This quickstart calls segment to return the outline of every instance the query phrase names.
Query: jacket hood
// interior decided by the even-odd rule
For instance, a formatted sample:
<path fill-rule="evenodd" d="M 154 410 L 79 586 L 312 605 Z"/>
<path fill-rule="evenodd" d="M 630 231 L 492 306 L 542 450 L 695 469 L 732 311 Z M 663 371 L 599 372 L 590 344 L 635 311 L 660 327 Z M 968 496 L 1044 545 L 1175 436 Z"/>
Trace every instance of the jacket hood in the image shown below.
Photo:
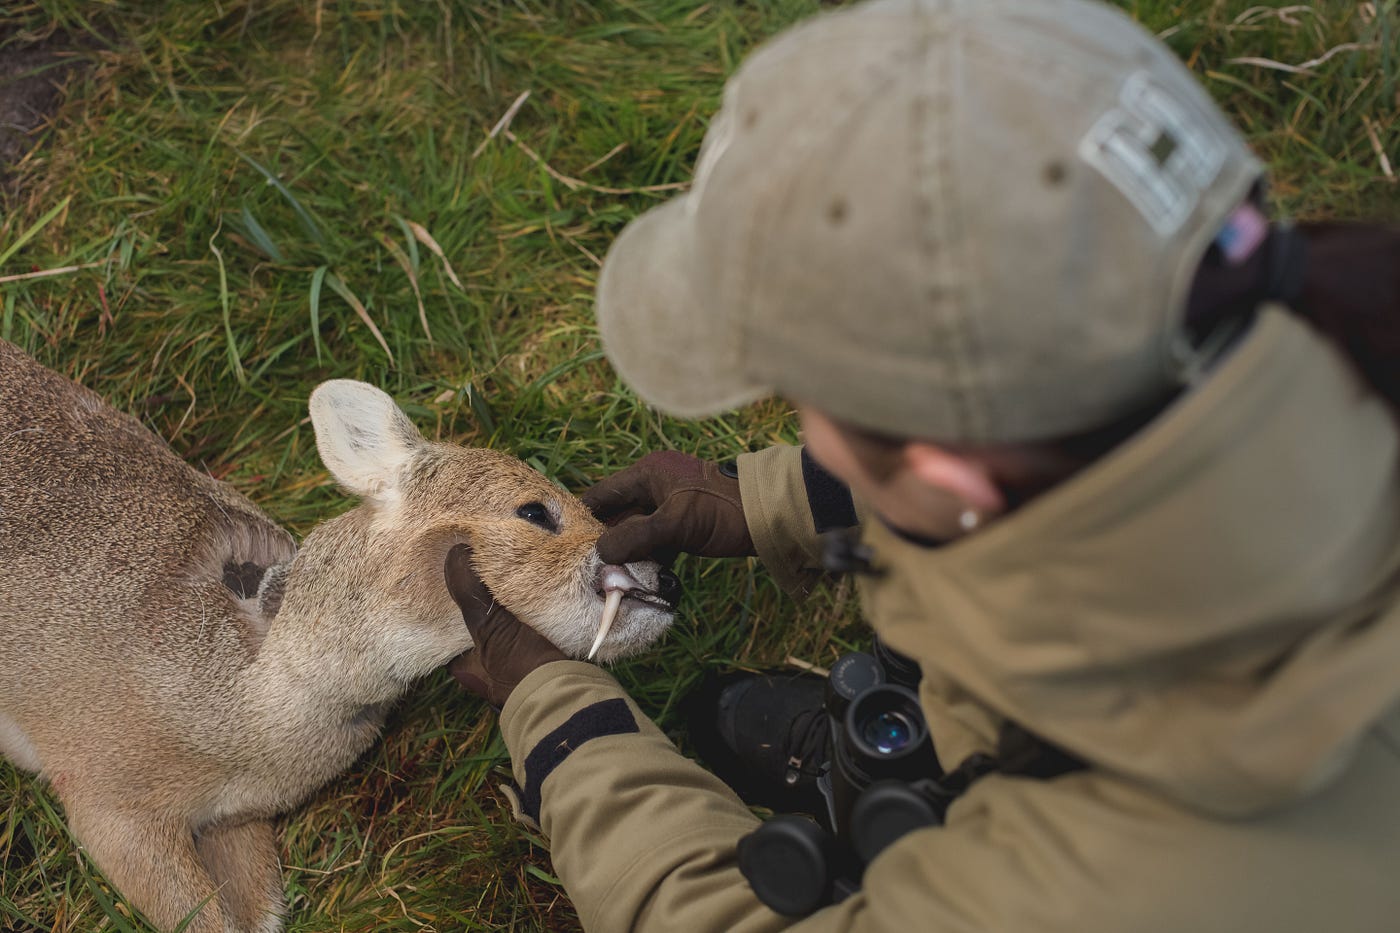
<path fill-rule="evenodd" d="M 866 587 L 867 608 L 882 638 L 923 665 L 925 706 L 967 711 L 970 698 L 1095 765 L 1148 784 L 1193 808 L 1236 817 L 1265 811 L 1314 792 L 1345 767 L 1358 739 L 1400 695 L 1400 491 L 1395 420 L 1333 347 L 1285 309 L 1264 308 L 1252 330 L 1208 377 L 1139 435 L 1068 482 L 980 532 L 940 549 L 919 548 L 870 521 L 866 539 L 890 573 Z"/>

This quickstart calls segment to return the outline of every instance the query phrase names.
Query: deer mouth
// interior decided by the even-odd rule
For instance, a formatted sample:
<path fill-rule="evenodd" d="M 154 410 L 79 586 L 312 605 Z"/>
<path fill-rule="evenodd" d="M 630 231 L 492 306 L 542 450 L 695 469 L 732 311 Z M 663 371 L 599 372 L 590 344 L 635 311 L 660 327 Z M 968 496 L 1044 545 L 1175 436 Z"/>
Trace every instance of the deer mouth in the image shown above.
<path fill-rule="evenodd" d="M 599 628 L 587 656 L 590 660 L 595 656 L 607 637 L 625 599 L 645 605 L 652 605 L 669 614 L 674 611 L 674 603 L 661 593 L 645 589 L 626 567 L 619 565 L 605 565 L 601 568 L 599 580 L 600 586 L 599 592 L 604 602 Z M 658 575 L 658 581 L 675 580 L 674 576 L 665 571 L 665 576 Z"/>
<path fill-rule="evenodd" d="M 631 591 L 624 594 L 624 601 L 631 601 L 652 606 L 670 611 L 675 609 L 675 604 L 667 600 L 658 593 L 638 591 Z"/>
<path fill-rule="evenodd" d="M 639 589 L 621 590 L 623 603 L 637 603 L 652 606 L 664 610 L 671 611 L 675 609 L 675 603 L 663 597 L 660 593 Z M 606 601 L 609 590 L 600 589 L 595 592 L 599 598 Z"/>
<path fill-rule="evenodd" d="M 616 591 L 621 593 L 623 602 L 635 602 L 670 611 L 675 609 L 679 593 L 679 581 L 668 571 L 661 571 L 661 579 L 662 589 L 653 591 L 644 587 L 626 568 L 619 565 L 606 565 L 601 569 L 598 586 L 595 591 L 599 598 L 606 600 L 609 594 Z"/>

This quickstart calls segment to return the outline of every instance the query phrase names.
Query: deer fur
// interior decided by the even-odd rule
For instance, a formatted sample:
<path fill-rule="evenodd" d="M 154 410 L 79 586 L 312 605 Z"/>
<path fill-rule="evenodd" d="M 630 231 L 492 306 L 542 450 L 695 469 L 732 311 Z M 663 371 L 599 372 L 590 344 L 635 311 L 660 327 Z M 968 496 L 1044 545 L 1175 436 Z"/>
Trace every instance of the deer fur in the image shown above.
<path fill-rule="evenodd" d="M 191 914 L 190 933 L 280 931 L 285 908 L 273 820 L 348 767 L 379 737 L 386 709 L 416 681 L 470 646 L 470 638 L 444 583 L 444 558 L 453 544 L 470 541 L 480 575 L 500 601 L 575 657 L 587 652 L 602 614 L 601 563 L 594 546 L 602 527 L 581 503 L 511 456 L 426 441 L 383 391 L 342 379 L 320 385 L 309 400 L 317 444 L 327 469 L 361 504 L 315 528 L 300 546 L 241 494 L 184 464 L 160 438 L 89 392 L 0 340 L 0 751 L 14 764 L 46 778 L 65 809 L 72 834 L 109 880 L 157 926 L 170 930 Z M 600 654 L 605 660 L 631 653 L 657 639 L 673 617 L 661 568 L 646 561 L 625 568 L 637 583 Z M 517 514 L 529 502 L 543 505 L 553 531 Z"/>

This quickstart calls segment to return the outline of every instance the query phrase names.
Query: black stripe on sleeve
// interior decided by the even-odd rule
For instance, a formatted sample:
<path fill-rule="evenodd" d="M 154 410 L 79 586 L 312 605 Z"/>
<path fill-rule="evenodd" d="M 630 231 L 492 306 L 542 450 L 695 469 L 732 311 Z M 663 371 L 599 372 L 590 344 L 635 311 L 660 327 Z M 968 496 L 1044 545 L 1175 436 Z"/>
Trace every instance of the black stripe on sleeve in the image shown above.
<path fill-rule="evenodd" d="M 830 531 L 852 527 L 858 522 L 851 493 L 845 484 L 817 464 L 804 447 L 801 453 L 801 464 L 803 479 L 816 532 L 820 535 Z"/>
<path fill-rule="evenodd" d="M 636 733 L 640 731 L 633 714 L 623 699 L 615 698 L 590 705 L 577 712 L 561 725 L 543 738 L 528 755 L 525 762 L 525 785 L 520 794 L 521 810 L 538 823 L 542 783 L 577 748 L 591 739 L 606 736 Z"/>

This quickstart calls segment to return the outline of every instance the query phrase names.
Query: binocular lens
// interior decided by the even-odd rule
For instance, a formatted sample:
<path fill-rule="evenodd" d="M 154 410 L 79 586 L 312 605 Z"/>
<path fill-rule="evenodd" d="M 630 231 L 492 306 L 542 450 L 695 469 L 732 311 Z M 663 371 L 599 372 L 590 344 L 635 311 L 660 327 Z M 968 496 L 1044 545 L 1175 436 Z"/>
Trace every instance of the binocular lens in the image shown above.
<path fill-rule="evenodd" d="M 910 689 L 890 684 L 880 684 L 866 690 L 852 702 L 846 713 L 845 731 L 852 756 L 851 763 L 865 775 L 860 784 L 884 777 L 901 777 L 903 765 L 915 761 L 920 749 L 928 746 L 928 733 L 917 698 Z"/>
<path fill-rule="evenodd" d="M 907 746 L 919 733 L 918 727 L 905 714 L 898 711 L 885 711 L 877 714 L 864 722 L 861 728 L 862 737 L 867 744 L 881 755 L 889 755 Z"/>

